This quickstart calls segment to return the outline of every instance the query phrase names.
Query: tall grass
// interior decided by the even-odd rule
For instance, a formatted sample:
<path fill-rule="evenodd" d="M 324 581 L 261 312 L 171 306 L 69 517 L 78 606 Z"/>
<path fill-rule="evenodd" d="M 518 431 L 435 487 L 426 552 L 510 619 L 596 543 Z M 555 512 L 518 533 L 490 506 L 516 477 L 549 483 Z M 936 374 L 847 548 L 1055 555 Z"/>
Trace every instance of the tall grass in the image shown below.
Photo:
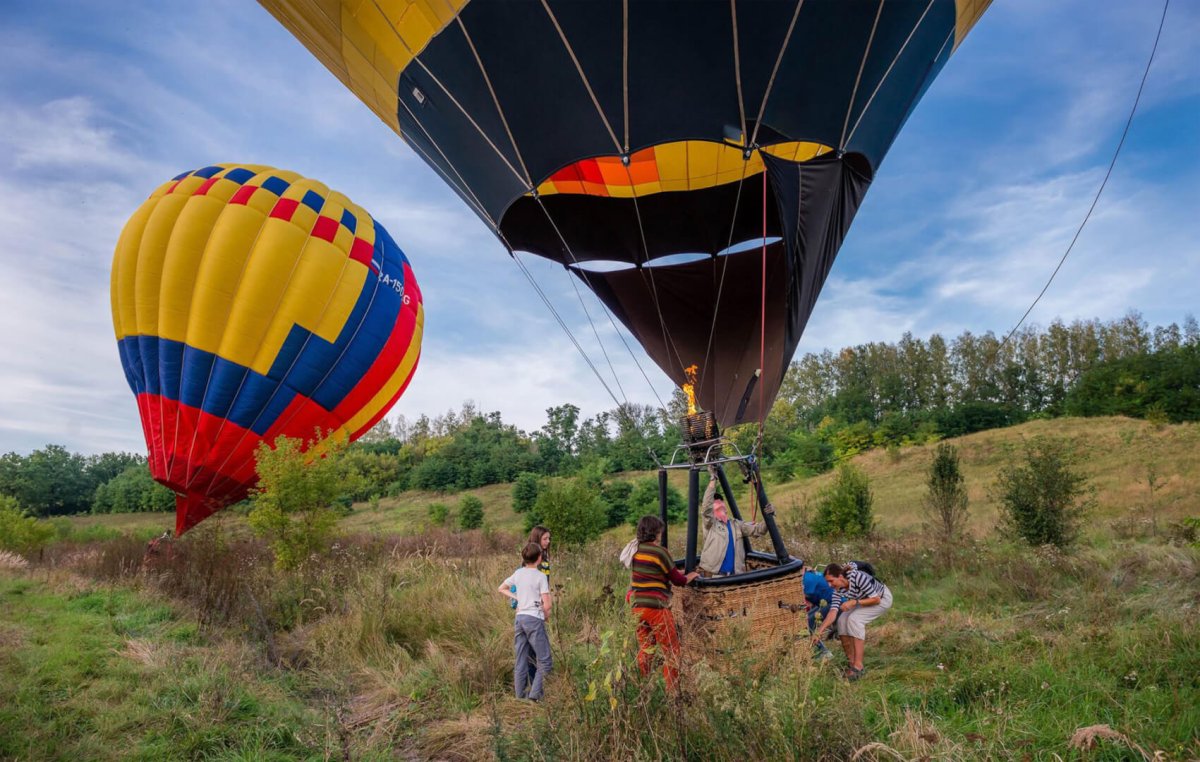
<path fill-rule="evenodd" d="M 756 652 L 735 635 L 710 654 L 685 660 L 679 693 L 669 695 L 658 673 L 644 679 L 636 672 L 634 624 L 623 598 L 629 574 L 615 559 L 627 529 L 583 548 L 555 548 L 552 584 L 557 602 L 549 624 L 555 666 L 543 702 L 537 705 L 511 697 L 512 611 L 494 589 L 518 564 L 519 534 L 490 530 L 395 535 L 371 530 L 345 537 L 292 572 L 277 572 L 263 544 L 239 532 L 203 527 L 151 555 L 139 538 L 104 538 L 55 544 L 30 568 L 0 572 L 29 591 L 8 593 L 0 613 L 0 673 L 20 690 L 1 693 L 0 728 L 28 727 L 37 744 L 3 746 L 4 757 L 106 757 L 105 748 L 86 739 L 137 738 L 141 756 L 246 758 L 627 759 L 1138 759 L 1142 750 L 1167 759 L 1200 758 L 1200 550 L 1159 536 L 1113 537 L 1102 522 L 1073 550 L 1032 549 L 994 539 L 981 531 L 950 546 L 893 529 L 884 537 L 826 543 L 807 534 L 798 492 L 775 491 L 789 549 L 814 562 L 869 559 L 896 595 L 895 608 L 870 628 L 865 679 L 846 684 L 835 667 L 813 662 L 807 642 L 779 652 Z M 104 637 L 61 639 L 49 659 L 27 625 L 36 612 L 48 612 L 64 636 L 82 626 L 100 627 Z M 999 439 L 965 443 L 964 468 L 996 470 L 1005 457 Z M 85 682 L 99 674 L 114 702 L 69 703 L 63 686 Z M 926 467 L 905 452 L 900 464 L 866 462 L 867 471 L 899 483 Z M 1192 473 L 1194 454 L 1175 459 L 1175 473 Z M 139 679 L 154 687 L 152 699 L 135 691 Z M 1109 488 L 1108 505 L 1125 488 Z M 41 679 L 54 690 L 32 689 Z"/>
<path fill-rule="evenodd" d="M 277 573 L 262 545 L 197 533 L 131 572 L 130 549 L 116 541 L 100 544 L 77 568 L 100 581 L 122 580 L 180 601 L 215 642 L 247 642 L 262 655 L 261 674 L 283 676 L 325 717 L 335 742 L 355 759 L 399 747 L 422 759 L 848 759 L 861 750 L 861 758 L 1020 758 L 1024 753 L 1123 760 L 1132 751 L 1100 733 L 1091 751 L 1069 748 L 1075 729 L 1105 723 L 1145 748 L 1179 759 L 1200 752 L 1195 739 L 1200 722 L 1200 558 L 1194 548 L 1131 541 L 1071 552 L 989 543 L 940 548 L 917 539 L 828 544 L 791 536 L 791 546 L 817 560 L 869 558 L 896 594 L 897 606 L 870 631 L 867 679 L 845 684 L 835 669 L 813 662 L 806 642 L 777 653 L 755 652 L 735 637 L 705 658 L 687 658 L 678 694 L 668 694 L 659 675 L 644 679 L 636 672 L 634 624 L 622 598 L 628 574 L 616 561 L 616 541 L 555 553 L 556 608 L 549 622 L 555 665 L 542 705 L 511 698 L 512 612 L 494 589 L 516 566 L 519 537 L 479 533 L 412 538 L 351 537 L 291 575 Z"/>

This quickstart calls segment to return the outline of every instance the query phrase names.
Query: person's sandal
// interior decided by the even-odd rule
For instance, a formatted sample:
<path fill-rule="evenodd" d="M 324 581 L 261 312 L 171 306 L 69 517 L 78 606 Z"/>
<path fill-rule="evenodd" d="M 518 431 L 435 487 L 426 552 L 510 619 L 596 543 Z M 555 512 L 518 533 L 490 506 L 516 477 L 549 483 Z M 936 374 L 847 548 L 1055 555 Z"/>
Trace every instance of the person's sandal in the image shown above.
<path fill-rule="evenodd" d="M 862 677 L 865 673 L 865 667 L 861 669 L 856 669 L 851 666 L 846 669 L 843 676 L 850 682 L 856 681 Z"/>

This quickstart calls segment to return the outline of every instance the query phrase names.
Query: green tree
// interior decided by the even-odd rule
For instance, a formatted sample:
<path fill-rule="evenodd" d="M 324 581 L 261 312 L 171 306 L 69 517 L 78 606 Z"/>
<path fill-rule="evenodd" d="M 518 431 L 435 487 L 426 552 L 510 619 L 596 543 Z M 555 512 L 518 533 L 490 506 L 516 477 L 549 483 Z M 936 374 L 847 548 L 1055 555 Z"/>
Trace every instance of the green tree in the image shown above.
<path fill-rule="evenodd" d="M 113 478 L 101 484 L 96 488 L 92 504 L 92 513 L 143 512 L 162 512 L 174 510 L 175 496 L 171 490 L 153 480 L 146 463 L 131 466 Z"/>
<path fill-rule="evenodd" d="M 26 456 L 11 452 L 0 458 L 0 493 L 12 496 L 34 516 L 45 516 L 84 513 L 90 510 L 92 495 L 96 485 L 86 472 L 87 463 L 83 456 L 71 453 L 60 445 L 49 445 Z"/>
<path fill-rule="evenodd" d="M 520 513 L 527 512 L 534 504 L 537 498 L 540 486 L 540 479 L 536 474 L 529 472 L 519 474 L 512 488 L 512 503 L 514 511 Z"/>
<path fill-rule="evenodd" d="M 294 569 L 310 556 L 326 549 L 337 524 L 338 512 L 330 507 L 343 492 L 345 443 L 336 439 L 310 440 L 307 446 L 299 439 L 279 437 L 273 448 L 261 442 L 256 451 L 258 483 L 251 496 L 252 508 L 247 521 L 255 533 L 268 539 L 274 553 L 276 566 L 285 569 Z"/>
<path fill-rule="evenodd" d="M 483 525 L 484 515 L 483 503 L 479 498 L 472 495 L 464 495 L 459 502 L 459 523 L 461 529 L 466 530 L 479 528 Z"/>
<path fill-rule="evenodd" d="M 957 448 L 947 443 L 941 443 L 937 447 L 927 475 L 927 493 L 923 502 L 928 519 L 935 530 L 945 542 L 951 541 L 960 534 L 965 527 L 968 505 L 968 497 Z"/>
<path fill-rule="evenodd" d="M 449 508 L 445 503 L 438 502 L 427 505 L 427 513 L 432 523 L 439 526 L 444 526 L 447 521 L 449 513 Z"/>
<path fill-rule="evenodd" d="M 1045 437 L 1037 437 L 1026 443 L 1023 462 L 1001 467 L 995 487 L 997 496 L 1002 505 L 1002 529 L 1035 546 L 1049 544 L 1065 548 L 1077 538 L 1082 520 L 1094 502 L 1085 476 L 1076 469 L 1077 458 L 1066 441 Z"/>
<path fill-rule="evenodd" d="M 542 524 L 549 529 L 556 542 L 566 545 L 583 544 L 599 536 L 606 527 L 607 517 L 603 503 L 595 491 L 578 478 L 567 481 L 557 480 L 547 484 L 538 497 L 533 509 L 527 514 L 527 525 Z M 532 516 L 536 519 L 533 523 L 528 522 Z"/>
<path fill-rule="evenodd" d="M 833 482 L 820 493 L 817 502 L 817 508 L 812 527 L 813 533 L 822 538 L 839 537 L 859 537 L 868 535 L 874 529 L 873 498 L 867 475 L 859 469 L 849 464 L 839 466 Z"/>
<path fill-rule="evenodd" d="M 608 528 L 618 526 L 628 521 L 631 511 L 631 499 L 634 487 L 629 481 L 614 481 L 604 484 L 601 488 L 601 499 L 604 505 L 606 514 L 606 524 Z"/>
<path fill-rule="evenodd" d="M 636 525 L 640 518 L 646 515 L 660 515 L 658 482 L 656 478 L 645 478 L 637 481 L 629 500 L 629 511 L 627 515 L 628 524 Z M 668 522 L 675 523 L 686 521 L 687 506 L 685 499 L 680 491 L 668 484 L 667 489 L 667 508 Z"/>
<path fill-rule="evenodd" d="M 0 495 L 0 550 L 12 551 L 24 555 L 31 555 L 40 551 L 57 533 L 49 522 L 25 515 L 16 499 L 7 495 Z"/>
<path fill-rule="evenodd" d="M 107 452 L 97 455 L 91 456 L 85 459 L 85 470 L 88 477 L 94 485 L 102 485 L 111 480 L 132 467 L 147 464 L 147 459 L 143 456 L 125 452 Z"/>

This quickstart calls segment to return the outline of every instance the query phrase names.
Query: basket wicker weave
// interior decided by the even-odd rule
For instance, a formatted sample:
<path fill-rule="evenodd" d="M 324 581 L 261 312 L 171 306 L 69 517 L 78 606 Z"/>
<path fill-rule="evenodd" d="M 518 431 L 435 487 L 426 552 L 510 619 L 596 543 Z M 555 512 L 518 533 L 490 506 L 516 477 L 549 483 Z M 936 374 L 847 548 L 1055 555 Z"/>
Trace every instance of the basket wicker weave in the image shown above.
<path fill-rule="evenodd" d="M 701 654 L 735 645 L 752 647 L 758 650 L 783 650 L 789 647 L 797 636 L 807 633 L 802 569 L 798 568 L 792 572 L 766 580 L 742 585 L 691 586 L 676 591 L 672 601 L 672 610 L 681 629 L 684 649 Z M 748 570 L 771 566 L 759 560 L 747 558 Z"/>

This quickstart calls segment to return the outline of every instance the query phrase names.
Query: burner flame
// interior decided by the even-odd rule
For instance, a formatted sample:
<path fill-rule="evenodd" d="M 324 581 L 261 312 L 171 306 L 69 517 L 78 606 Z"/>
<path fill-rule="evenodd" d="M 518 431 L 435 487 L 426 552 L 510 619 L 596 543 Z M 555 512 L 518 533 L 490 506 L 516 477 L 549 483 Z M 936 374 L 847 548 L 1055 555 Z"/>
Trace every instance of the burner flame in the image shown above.
<path fill-rule="evenodd" d="M 688 415 L 694 415 L 697 411 L 695 393 L 695 388 L 698 366 L 694 364 L 684 370 L 688 382 L 681 386 L 687 397 L 688 403 Z"/>

